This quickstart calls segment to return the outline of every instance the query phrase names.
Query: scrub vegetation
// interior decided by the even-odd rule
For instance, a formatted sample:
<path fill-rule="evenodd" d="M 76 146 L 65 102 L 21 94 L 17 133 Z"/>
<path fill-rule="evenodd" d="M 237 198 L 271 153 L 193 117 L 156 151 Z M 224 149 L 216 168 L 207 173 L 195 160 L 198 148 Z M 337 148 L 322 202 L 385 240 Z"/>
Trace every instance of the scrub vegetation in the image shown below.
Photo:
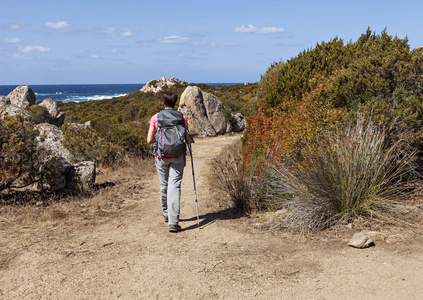
<path fill-rule="evenodd" d="M 327 228 L 336 224 L 358 220 L 379 220 L 385 223 L 412 226 L 413 221 L 405 205 L 418 189 L 422 169 L 423 107 L 423 48 L 410 49 L 407 38 L 402 39 L 389 35 L 386 30 L 377 35 L 369 29 L 355 42 L 346 43 L 338 38 L 317 44 L 315 48 L 305 50 L 296 57 L 287 61 L 272 64 L 259 82 L 256 90 L 258 113 L 250 115 L 243 139 L 242 164 L 237 165 L 225 162 L 216 165 L 215 172 L 222 173 L 222 165 L 226 165 L 226 174 L 230 168 L 237 168 L 231 179 L 221 175 L 222 186 L 242 212 L 265 209 L 269 210 L 284 209 L 289 211 L 279 226 L 310 230 Z M 241 187 L 246 191 L 234 193 L 230 191 L 236 187 Z"/>
<path fill-rule="evenodd" d="M 77 128 L 68 126 L 63 128 L 66 135 L 66 145 L 82 155 L 83 149 L 87 151 L 87 157 L 92 157 L 99 161 L 110 163 L 118 163 L 124 155 L 146 157 L 150 149 L 146 142 L 146 134 L 148 130 L 148 121 L 150 117 L 162 109 L 162 106 L 159 95 L 150 92 L 144 93 L 139 91 L 132 94 L 107 100 L 92 101 L 77 103 L 73 102 L 59 103 L 60 108 L 66 112 L 66 123 L 80 123 L 91 122 L 91 129 L 83 130 L 80 135 Z M 225 107 L 224 114 L 229 117 L 231 113 L 242 112 L 246 117 L 255 113 L 257 100 L 254 89 L 255 85 L 240 85 L 215 87 L 203 84 L 189 84 L 199 86 L 203 91 L 215 94 L 223 103 Z M 171 87 L 177 92 L 179 97 L 188 85 L 179 84 Z M 92 136 L 100 138 L 95 147 L 91 144 Z M 113 155 L 117 150 L 121 155 Z"/>

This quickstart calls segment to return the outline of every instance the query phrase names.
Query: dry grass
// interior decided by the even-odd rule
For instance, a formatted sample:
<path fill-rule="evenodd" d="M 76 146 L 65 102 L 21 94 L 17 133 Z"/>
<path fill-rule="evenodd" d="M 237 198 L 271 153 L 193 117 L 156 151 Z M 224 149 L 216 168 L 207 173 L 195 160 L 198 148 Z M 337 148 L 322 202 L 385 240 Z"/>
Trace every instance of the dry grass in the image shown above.
<path fill-rule="evenodd" d="M 212 180 L 216 181 L 219 183 L 214 185 L 225 194 L 228 202 L 243 215 L 249 214 L 254 210 L 259 210 L 263 208 L 270 209 L 272 208 L 260 198 L 261 188 L 261 177 L 254 176 L 253 168 L 242 168 L 241 144 L 237 144 L 224 148 L 219 156 L 213 160 L 212 170 L 213 172 Z"/>
<path fill-rule="evenodd" d="M 358 119 L 355 123 L 337 132 L 330 132 L 320 140 L 317 147 L 309 147 L 305 149 L 303 159 L 290 166 L 278 163 L 268 163 L 265 174 L 267 186 L 267 197 L 280 202 L 289 207 L 289 213 L 282 226 L 311 230 L 328 228 L 338 223 L 375 221 L 403 226 L 413 226 L 414 220 L 413 208 L 404 204 L 404 199 L 411 198 L 416 190 L 415 182 L 404 181 L 414 170 L 412 163 L 415 152 L 409 152 L 405 154 L 401 141 L 389 147 L 386 142 L 387 136 L 384 130 L 370 123 L 366 125 L 362 119 Z"/>
<path fill-rule="evenodd" d="M 122 204 L 131 192 L 142 189 L 142 178 L 154 172 L 154 165 L 151 160 L 137 159 L 128 159 L 124 165 L 116 167 L 100 167 L 101 172 L 97 175 L 96 182 L 94 189 L 91 194 L 72 194 L 66 193 L 44 194 L 28 191 L 24 191 L 16 192 L 0 198 L 0 224 L 3 228 L 14 226 L 22 227 L 29 226 L 33 227 L 40 226 L 45 223 L 61 222 L 65 223 L 69 221 L 73 218 L 92 219 L 97 219 L 101 216 L 105 217 L 112 216 L 120 211 Z"/>

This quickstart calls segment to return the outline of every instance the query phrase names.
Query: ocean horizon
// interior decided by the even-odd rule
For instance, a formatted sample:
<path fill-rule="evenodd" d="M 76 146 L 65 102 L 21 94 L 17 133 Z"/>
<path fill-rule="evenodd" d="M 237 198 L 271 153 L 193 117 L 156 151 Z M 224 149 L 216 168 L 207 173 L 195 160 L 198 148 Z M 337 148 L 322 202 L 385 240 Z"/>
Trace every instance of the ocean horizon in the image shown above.
<path fill-rule="evenodd" d="M 48 98 L 55 100 L 53 101 L 68 102 L 80 102 L 101 100 L 124 96 L 135 92 L 141 89 L 146 83 L 142 83 L 140 84 L 59 84 L 47 85 L 49 84 L 41 85 L 29 85 L 36 95 L 36 101 L 38 102 Z M 0 96 L 6 96 L 19 85 L 0 85 Z M 226 86 L 235 85 L 241 83 L 204 83 L 213 86 L 217 86 L 221 85 Z"/>

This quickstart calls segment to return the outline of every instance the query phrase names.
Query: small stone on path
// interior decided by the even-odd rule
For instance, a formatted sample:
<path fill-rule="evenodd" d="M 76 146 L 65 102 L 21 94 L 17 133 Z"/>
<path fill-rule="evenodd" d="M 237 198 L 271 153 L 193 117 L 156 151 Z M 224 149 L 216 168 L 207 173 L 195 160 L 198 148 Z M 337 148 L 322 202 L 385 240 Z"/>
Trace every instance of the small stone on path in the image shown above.
<path fill-rule="evenodd" d="M 349 241 L 348 246 L 354 247 L 355 248 L 359 248 L 361 249 L 366 248 L 372 246 L 376 245 L 375 244 L 373 240 L 370 236 L 370 235 L 360 232 L 359 233 L 355 233 L 351 240 Z"/>

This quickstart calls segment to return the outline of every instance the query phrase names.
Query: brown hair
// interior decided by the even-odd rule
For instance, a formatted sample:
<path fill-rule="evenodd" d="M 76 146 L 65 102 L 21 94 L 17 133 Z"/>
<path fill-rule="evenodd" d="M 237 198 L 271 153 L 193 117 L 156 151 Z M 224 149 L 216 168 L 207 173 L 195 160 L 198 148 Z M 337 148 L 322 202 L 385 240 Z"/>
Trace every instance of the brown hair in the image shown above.
<path fill-rule="evenodd" d="M 161 99 L 163 103 L 166 107 L 175 107 L 178 97 L 176 92 L 170 89 L 169 90 L 163 91 L 161 95 Z"/>

